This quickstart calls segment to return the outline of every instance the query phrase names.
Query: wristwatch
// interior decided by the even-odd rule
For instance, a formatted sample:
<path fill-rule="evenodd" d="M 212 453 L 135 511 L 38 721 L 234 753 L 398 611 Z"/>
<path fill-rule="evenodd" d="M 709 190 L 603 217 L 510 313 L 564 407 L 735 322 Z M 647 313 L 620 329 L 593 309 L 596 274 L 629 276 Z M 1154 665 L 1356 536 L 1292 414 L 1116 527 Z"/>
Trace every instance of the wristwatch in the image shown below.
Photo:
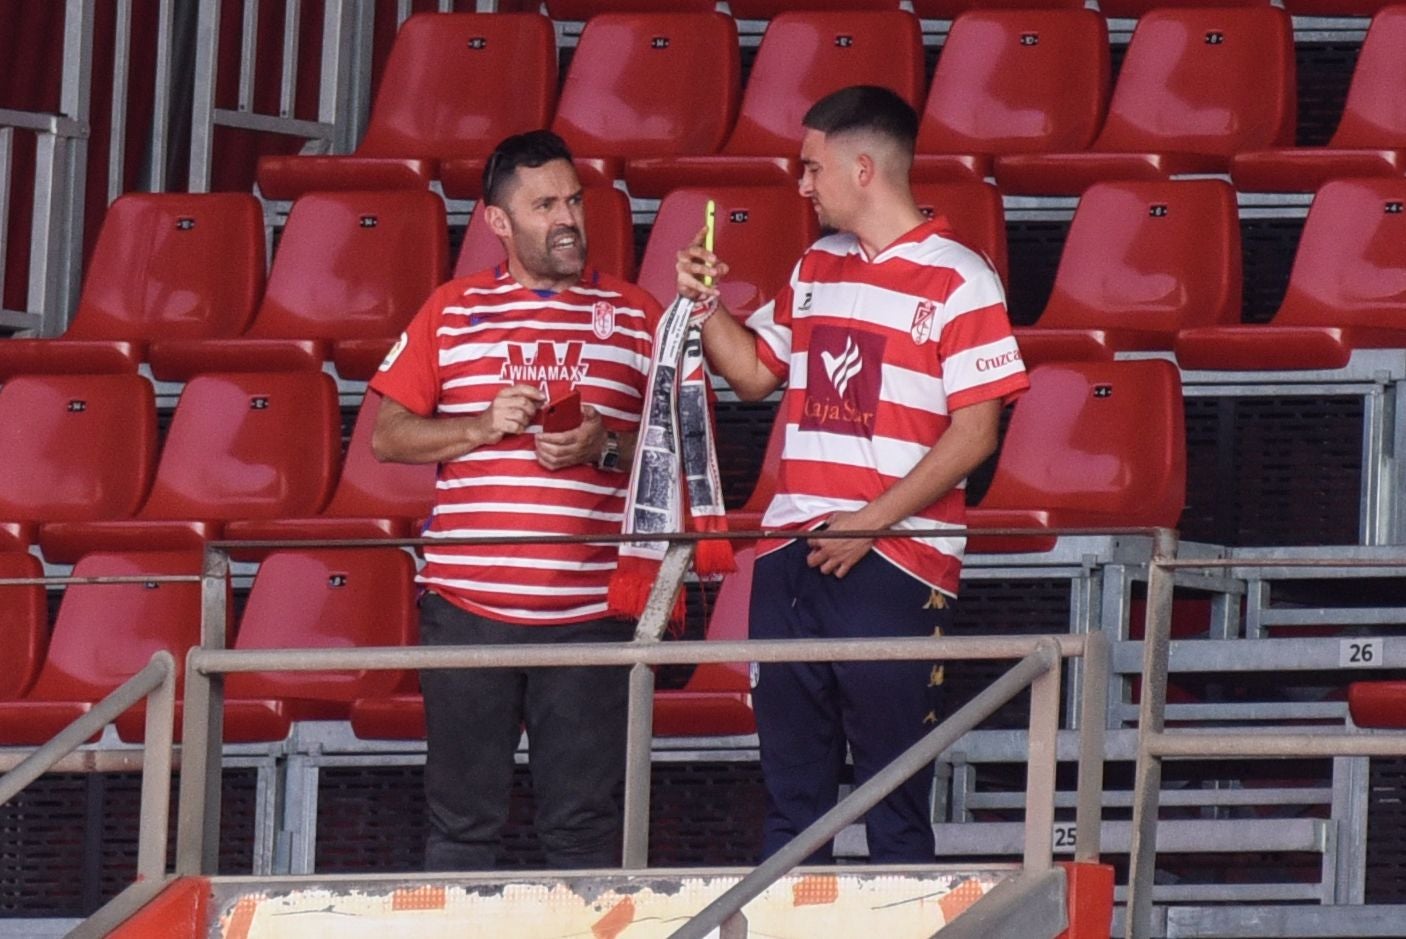
<path fill-rule="evenodd" d="M 604 471 L 617 472 L 621 471 L 621 458 L 620 435 L 613 431 L 606 431 L 603 449 L 597 463 L 599 469 Z"/>

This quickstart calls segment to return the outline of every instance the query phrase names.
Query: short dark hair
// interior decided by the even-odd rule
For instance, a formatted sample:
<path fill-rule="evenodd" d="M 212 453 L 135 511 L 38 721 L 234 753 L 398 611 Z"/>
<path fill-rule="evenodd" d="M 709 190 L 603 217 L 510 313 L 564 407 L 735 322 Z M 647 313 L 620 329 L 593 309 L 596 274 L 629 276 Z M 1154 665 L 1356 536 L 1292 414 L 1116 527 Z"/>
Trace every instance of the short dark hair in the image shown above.
<path fill-rule="evenodd" d="M 500 205 L 499 198 L 506 183 L 513 179 L 518 168 L 522 167 L 535 168 L 559 159 L 571 162 L 573 158 L 564 140 L 556 134 L 548 130 L 536 130 L 507 137 L 496 146 L 485 165 L 482 182 L 484 203 L 490 205 Z"/>
<path fill-rule="evenodd" d="M 912 152 L 917 136 L 918 118 L 913 108 L 900 96 L 888 88 L 869 85 L 855 85 L 838 90 L 817 101 L 805 114 L 802 121 L 804 127 L 829 135 L 858 131 L 872 132 L 888 138 L 899 144 L 908 152 Z"/>

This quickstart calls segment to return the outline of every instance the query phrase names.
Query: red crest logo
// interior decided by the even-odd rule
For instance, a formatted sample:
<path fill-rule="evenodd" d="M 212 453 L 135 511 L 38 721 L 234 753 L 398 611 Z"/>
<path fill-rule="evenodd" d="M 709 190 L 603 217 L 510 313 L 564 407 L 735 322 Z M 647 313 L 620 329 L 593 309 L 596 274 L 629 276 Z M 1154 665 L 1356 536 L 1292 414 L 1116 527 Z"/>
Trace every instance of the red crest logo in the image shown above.
<path fill-rule="evenodd" d="M 604 301 L 597 301 L 593 309 L 592 326 L 594 335 L 599 339 L 604 340 L 608 339 L 614 331 L 615 325 L 615 307 L 611 303 Z"/>
<path fill-rule="evenodd" d="M 911 337 L 916 344 L 924 344 L 930 337 L 936 312 L 936 304 L 929 300 L 918 302 L 910 329 Z"/>

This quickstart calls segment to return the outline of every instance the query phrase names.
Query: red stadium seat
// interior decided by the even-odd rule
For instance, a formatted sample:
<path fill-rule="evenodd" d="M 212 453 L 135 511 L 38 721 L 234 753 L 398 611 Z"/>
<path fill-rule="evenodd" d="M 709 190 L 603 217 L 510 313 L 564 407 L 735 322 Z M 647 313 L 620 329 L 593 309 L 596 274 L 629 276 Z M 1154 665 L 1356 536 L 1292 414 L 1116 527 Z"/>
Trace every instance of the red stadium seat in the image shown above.
<path fill-rule="evenodd" d="M 426 732 L 423 698 L 419 693 L 406 692 L 399 694 L 365 698 L 353 702 L 349 710 L 349 722 L 355 737 L 367 740 L 425 740 Z"/>
<path fill-rule="evenodd" d="M 716 254 L 732 268 L 720 285 L 724 301 L 735 315 L 743 318 L 784 288 L 791 270 L 805 248 L 819 235 L 813 207 L 790 186 L 757 186 L 677 189 L 662 200 L 641 264 L 639 284 L 666 305 L 676 297 L 676 253 L 691 241 L 703 224 L 705 204 L 710 197 L 716 201 Z"/>
<path fill-rule="evenodd" d="M 936 68 L 920 124 L 912 178 L 917 181 L 990 176 L 996 154 L 1083 150 L 1090 145 L 1101 127 L 1109 95 L 1110 58 L 1107 26 L 1102 16 L 1087 9 L 1069 10 L 982 10 L 963 14 L 952 25 Z"/>
<path fill-rule="evenodd" d="M 436 472 L 435 464 L 381 463 L 371 452 L 371 438 L 382 397 L 377 392 L 367 390 L 359 409 L 343 467 L 331 499 L 319 515 L 306 518 L 281 517 L 232 521 L 225 527 L 224 537 L 236 540 L 403 538 L 416 536 L 419 523 L 428 516 L 433 506 Z"/>
<path fill-rule="evenodd" d="M 0 702 L 19 698 L 27 691 L 38 674 L 44 656 L 48 633 L 45 591 L 43 585 L 2 585 L 0 589 L 0 660 L 6 664 L 0 670 Z M 43 575 L 43 568 L 38 559 L 27 553 L 6 551 L 0 553 L 0 578 L 36 578 Z"/>
<path fill-rule="evenodd" d="M 546 11 L 553 20 L 584 21 L 601 14 L 616 13 L 632 13 L 647 14 L 664 12 L 695 13 L 708 13 L 714 10 L 715 3 L 711 0 L 546 0 Z"/>
<path fill-rule="evenodd" d="M 1346 367 L 1354 350 L 1376 348 L 1406 349 L 1406 188 L 1406 178 L 1332 181 L 1319 190 L 1311 205 L 1295 258 L 1284 300 L 1269 324 L 1196 327 L 1179 333 L 1175 345 L 1177 359 L 1183 368 L 1217 370 L 1331 369 Z"/>
<path fill-rule="evenodd" d="M 973 11 L 1000 10 L 1083 10 L 1085 0 L 913 0 L 913 11 L 926 20 L 953 20 L 965 13 Z"/>
<path fill-rule="evenodd" d="M 1031 369 L 1031 388 L 1016 404 L 990 486 L 979 504 L 966 511 L 970 528 L 1087 528 L 1133 526 L 1175 526 L 1186 502 L 1186 449 L 1182 392 L 1177 368 L 1165 359 L 1054 364 Z M 1047 551 L 1055 545 L 1056 536 L 1003 537 L 975 535 L 968 542 L 969 552 Z"/>
<path fill-rule="evenodd" d="M 729 8 L 733 16 L 739 19 L 770 19 L 789 12 L 800 11 L 824 11 L 841 12 L 867 10 L 872 11 L 898 10 L 900 5 L 898 0 L 729 0 Z"/>
<path fill-rule="evenodd" d="M 1353 723 L 1357 726 L 1365 728 L 1396 729 L 1406 728 L 1406 681 L 1394 680 L 1353 682 L 1348 685 L 1348 704 Z"/>
<path fill-rule="evenodd" d="M 629 198 L 620 190 L 607 186 L 587 186 L 584 190 L 588 263 L 601 270 L 627 280 L 633 280 L 635 275 L 633 223 Z M 506 261 L 506 253 L 501 241 L 492 232 L 482 211 L 475 210 L 466 229 L 453 276 L 465 276 Z"/>
<path fill-rule="evenodd" d="M 735 22 L 729 15 L 711 13 L 603 14 L 589 21 L 581 35 L 562 88 L 552 129 L 563 137 L 575 156 L 630 158 L 714 153 L 722 147 L 736 117 L 740 88 L 740 54 Z"/>
<path fill-rule="evenodd" d="M 70 561 L 89 550 L 194 549 L 220 534 L 226 521 L 244 518 L 299 517 L 317 514 L 330 495 L 339 445 L 339 409 L 334 382 L 322 371 L 207 375 L 197 377 L 186 385 L 170 425 L 150 496 L 132 520 L 47 523 L 40 527 L 40 542 L 49 560 Z"/>
<path fill-rule="evenodd" d="M 1313 17 L 1365 17 L 1374 16 L 1382 10 L 1394 5 L 1394 0 L 1286 0 L 1285 9 L 1294 16 Z"/>
<path fill-rule="evenodd" d="M 363 140 L 353 154 L 342 156 L 268 156 L 259 161 L 258 184 L 265 198 L 292 199 L 312 190 L 423 188 L 439 173 L 438 160 L 486 155 L 505 136 L 546 126 L 550 121 L 557 85 L 555 38 L 551 21 L 537 13 L 428 13 L 413 16 L 402 25 L 385 67 Z"/>
<path fill-rule="evenodd" d="M 405 646 L 415 644 L 414 563 L 410 555 L 396 548 L 284 551 L 269 555 L 261 564 L 242 615 L 233 648 L 245 650 Z M 294 720 L 346 720 L 349 704 L 359 697 L 384 695 L 400 689 L 413 678 L 400 670 L 367 670 L 352 672 L 281 672 L 232 674 L 225 680 L 224 741 L 228 742 L 262 742 L 286 739 Z M 145 708 L 134 708 L 115 722 L 121 739 L 136 742 L 144 739 Z M 181 724 L 178 705 L 177 740 Z"/>
<path fill-rule="evenodd" d="M 733 531 L 749 531 L 760 530 L 763 516 L 775 493 L 785 432 L 786 421 L 773 421 L 762 461 L 753 490 L 743 505 L 727 512 L 728 530 Z M 734 542 L 734 551 L 740 551 L 755 544 L 754 542 Z"/>
<path fill-rule="evenodd" d="M 1104 127 L 1089 149 L 1081 152 L 1003 155 L 996 159 L 996 179 L 1004 192 L 1044 194 L 1079 193 L 1096 181 L 1120 179 L 1157 179 L 1179 174 L 1226 173 L 1234 153 L 1292 144 L 1296 110 L 1293 40 L 1290 18 L 1282 9 L 1265 6 L 1209 9 L 1157 9 L 1140 19 L 1118 77 Z"/>
<path fill-rule="evenodd" d="M 136 374 L 19 376 L 0 386 L 0 435 L 5 455 L 0 460 L 0 515 L 19 544 L 33 543 L 39 522 L 80 521 L 129 517 L 139 509 L 151 484 L 156 458 L 157 418 L 151 383 Z"/>
<path fill-rule="evenodd" d="M 1315 191 L 1330 179 L 1371 176 L 1401 176 L 1406 169 L 1406 109 L 1401 102 L 1401 89 L 1406 86 L 1406 55 L 1401 54 L 1406 41 L 1406 5 L 1385 8 L 1373 19 L 1357 60 L 1342 117 L 1328 146 L 1266 150 L 1237 154 L 1231 162 L 1231 174 L 1237 188 L 1243 191 Z"/>
<path fill-rule="evenodd" d="M 794 183 L 799 176 L 798 152 L 803 133 L 801 118 L 814 102 L 837 89 L 856 84 L 872 84 L 890 87 L 916 108 L 920 106 L 923 86 L 923 53 L 919 20 L 904 10 L 879 11 L 782 13 L 771 21 L 763 37 L 746 86 L 736 126 L 718 155 L 640 158 L 628 162 L 625 178 L 633 195 L 659 196 L 680 186 Z"/>
<path fill-rule="evenodd" d="M 945 217 L 950 224 L 952 233 L 958 240 L 985 256 L 1004 282 L 1009 284 L 1009 259 L 1002 198 L 996 187 L 981 181 L 972 180 L 960 182 L 938 183 L 920 183 L 913 186 L 913 193 L 919 207 L 927 217 Z"/>
<path fill-rule="evenodd" d="M 1268 6 L 1271 0 L 1100 0 L 1099 7 L 1103 15 L 1110 18 L 1139 18 L 1155 10 L 1173 7 L 1187 8 L 1258 7 Z"/>
<path fill-rule="evenodd" d="M 184 380 L 203 372 L 316 369 L 336 354 L 348 366 L 342 377 L 367 379 L 426 297 L 444 280 L 448 252 L 445 214 L 441 198 L 427 191 L 309 193 L 294 204 L 278 246 L 265 295 L 252 325 L 242 337 L 206 340 L 156 340 L 149 351 L 153 374 L 164 380 Z"/>
<path fill-rule="evenodd" d="M 626 158 L 715 153 L 724 143 L 736 117 L 740 84 L 740 53 L 734 19 L 710 10 L 702 13 L 603 13 L 587 22 L 571 61 L 552 125 L 570 146 L 583 184 L 603 187 L 623 178 Z M 458 198 L 479 198 L 485 156 L 446 161 L 442 173 L 445 194 Z"/>
<path fill-rule="evenodd" d="M 1049 301 L 1034 326 L 1014 330 L 1027 366 L 1053 361 L 1112 358 L 1121 351 L 1172 350 L 1179 328 L 1239 324 L 1242 295 L 1242 264 L 1236 193 L 1223 180 L 1198 180 L 1096 183 L 1085 192 L 1074 215 Z"/>
<path fill-rule="evenodd" d="M 58 339 L 8 339 L 0 344 L 0 380 L 22 373 L 134 372 L 145 356 L 147 343 L 154 338 L 234 336 L 247 327 L 264 289 L 265 249 L 263 216 L 257 200 L 245 193 L 199 194 L 129 194 L 120 197 L 109 207 L 90 261 L 71 327 Z"/>
<path fill-rule="evenodd" d="M 0 745 L 33 746 L 44 743 L 147 664 L 154 652 L 165 649 L 176 659 L 178 681 L 188 649 L 200 641 L 201 589 L 199 582 L 127 584 L 71 585 L 64 595 L 39 677 L 22 699 L 0 702 Z M 119 554 L 95 553 L 81 559 L 72 572 L 75 577 L 189 575 L 201 573 L 202 557 L 199 552 L 155 552 Z"/>
<path fill-rule="evenodd" d="M 658 690 L 654 695 L 653 718 L 653 735 L 662 737 L 744 735 L 754 733 L 756 729 L 751 703 L 751 686 L 748 665 L 744 662 L 699 664 L 683 688 Z M 749 608 L 755 550 L 754 546 L 735 553 L 737 570 L 724 578 L 717 594 L 706 631 L 706 640 L 721 641 L 747 639 Z"/>

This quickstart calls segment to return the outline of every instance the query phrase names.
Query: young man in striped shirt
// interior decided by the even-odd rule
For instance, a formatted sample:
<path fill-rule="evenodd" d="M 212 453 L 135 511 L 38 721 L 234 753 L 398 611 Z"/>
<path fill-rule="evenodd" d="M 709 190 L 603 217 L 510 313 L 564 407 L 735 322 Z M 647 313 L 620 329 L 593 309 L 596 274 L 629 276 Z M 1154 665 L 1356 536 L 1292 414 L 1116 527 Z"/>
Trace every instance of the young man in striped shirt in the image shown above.
<path fill-rule="evenodd" d="M 510 136 L 489 157 L 479 209 L 506 248 L 507 262 L 446 284 L 430 296 L 370 384 L 384 395 L 372 445 L 381 460 L 439 463 L 435 506 L 426 537 L 595 535 L 620 531 L 633 441 L 639 424 L 659 305 L 642 290 L 587 267 L 582 190 L 565 144 L 549 131 Z M 552 868 L 613 867 L 619 862 L 620 810 L 614 794 L 623 774 L 627 672 L 624 668 L 426 670 L 420 674 L 427 722 L 426 794 L 430 825 L 425 866 L 432 871 L 493 868 L 504 823 L 520 727 L 527 727 L 540 844 Z M 425 645 L 531 644 L 629 640 L 633 626 L 607 616 L 606 591 L 616 558 L 615 546 L 574 543 L 427 547 L 420 638 Z M 580 425 L 547 433 L 541 423 L 550 404 L 573 393 L 580 394 Z"/>
<path fill-rule="evenodd" d="M 918 119 L 909 105 L 887 89 L 858 85 L 818 101 L 805 116 L 800 194 L 811 200 L 828 234 L 803 254 L 783 291 L 741 324 L 719 307 L 703 323 L 707 359 L 745 401 L 760 399 L 787 383 L 776 419 L 786 426 L 776 494 L 763 519 L 765 529 L 796 529 L 798 537 L 760 544 L 751 604 L 750 635 L 754 638 L 842 638 L 931 635 L 951 622 L 965 540 L 942 533 L 964 524 L 964 480 L 995 448 L 1001 407 L 1029 386 L 1011 331 L 1000 282 L 985 259 L 952 239 L 944 219 L 924 219 L 908 186 Z M 769 856 L 835 804 L 848 744 L 859 785 L 920 738 L 937 719 L 934 691 L 940 675 L 930 662 L 762 664 L 753 693 L 768 801 L 763 850 Z M 869 856 L 879 862 L 931 862 L 935 856 L 929 810 L 930 768 L 891 794 L 866 817 Z M 719 290 L 702 279 L 725 277 L 728 265 L 703 249 L 701 236 L 678 254 L 679 291 L 716 305 Z M 831 531 L 895 529 L 932 533 L 922 538 L 806 539 L 802 533 L 824 527 Z M 828 848 L 810 859 L 829 860 Z"/>

